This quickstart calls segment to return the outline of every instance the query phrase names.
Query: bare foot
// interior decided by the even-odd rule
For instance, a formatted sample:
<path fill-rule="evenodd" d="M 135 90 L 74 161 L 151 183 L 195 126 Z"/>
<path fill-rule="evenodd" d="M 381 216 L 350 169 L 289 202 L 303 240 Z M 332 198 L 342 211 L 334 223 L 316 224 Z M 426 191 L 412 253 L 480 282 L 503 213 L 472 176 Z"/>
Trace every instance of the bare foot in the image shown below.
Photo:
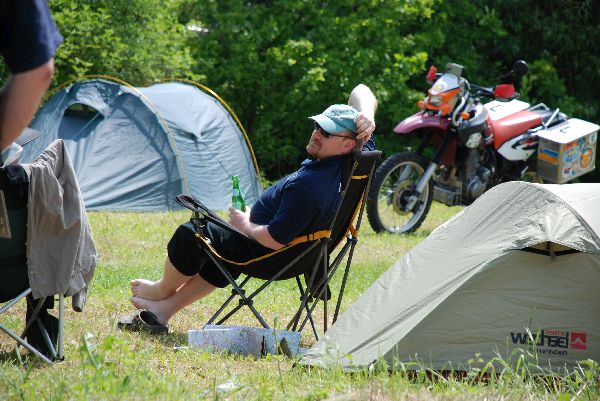
<path fill-rule="evenodd" d="M 166 325 L 170 317 L 163 309 L 164 309 L 161 301 L 155 301 L 141 298 L 137 297 L 131 297 L 130 301 L 135 308 L 140 309 L 144 309 L 149 311 L 156 315 L 159 322 Z"/>
<path fill-rule="evenodd" d="M 133 297 L 130 298 L 130 301 L 135 308 L 140 309 L 144 309 L 149 310 L 153 312 L 152 307 L 156 305 L 154 304 L 158 301 L 153 301 L 133 296 Z"/>
<path fill-rule="evenodd" d="M 160 287 L 159 282 L 143 279 L 135 279 L 130 281 L 131 288 L 131 292 L 134 297 L 157 301 L 162 300 L 173 294 L 167 293 Z"/>

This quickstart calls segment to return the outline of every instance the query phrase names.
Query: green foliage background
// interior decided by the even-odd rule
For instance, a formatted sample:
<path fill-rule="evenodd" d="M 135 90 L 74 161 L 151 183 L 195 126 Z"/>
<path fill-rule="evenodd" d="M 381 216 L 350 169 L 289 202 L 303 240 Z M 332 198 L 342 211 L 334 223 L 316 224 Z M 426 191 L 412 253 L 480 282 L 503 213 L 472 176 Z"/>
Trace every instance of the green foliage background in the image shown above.
<path fill-rule="evenodd" d="M 87 74 L 111 75 L 136 85 L 144 85 L 171 77 L 190 78 L 209 86 L 231 105 L 249 134 L 261 169 L 268 179 L 275 179 L 294 168 L 304 156 L 304 147 L 311 129 L 307 117 L 316 114 L 332 103 L 345 103 L 352 88 L 359 83 L 366 83 L 379 98 L 376 138 L 378 146 L 387 155 L 411 145 L 410 139 L 399 138 L 391 132 L 395 124 L 416 111 L 416 103 L 428 89 L 423 76 L 430 64 L 436 64 L 440 68 L 450 61 L 464 65 L 467 79 L 478 84 L 491 84 L 519 58 L 527 60 L 531 69 L 521 88 L 523 99 L 532 103 L 543 102 L 575 117 L 600 122 L 600 78 L 600 53 L 593 50 L 600 39 L 596 16 L 600 7 L 595 0 L 555 0 L 544 2 L 529 0 L 304 0 L 129 0 L 49 0 L 50 5 L 59 28 L 65 39 L 56 56 L 57 71 L 54 86 Z M 599 181 L 600 173 L 586 175 L 582 180 Z"/>

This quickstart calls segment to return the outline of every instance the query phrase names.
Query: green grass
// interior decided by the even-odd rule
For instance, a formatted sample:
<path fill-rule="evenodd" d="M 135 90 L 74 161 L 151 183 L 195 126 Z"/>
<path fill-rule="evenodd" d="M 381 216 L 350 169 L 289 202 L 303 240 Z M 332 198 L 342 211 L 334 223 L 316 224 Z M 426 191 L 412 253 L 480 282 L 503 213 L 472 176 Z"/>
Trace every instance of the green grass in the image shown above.
<path fill-rule="evenodd" d="M 23 365 L 15 358 L 10 338 L 0 334 L 0 400 L 185 400 L 408 400 L 590 400 L 600 398 L 598 387 L 598 366 L 592 363 L 566 377 L 549 374 L 537 379 L 524 365 L 519 368 L 507 366 L 502 375 L 482 381 L 478 373 L 489 361 L 473 361 L 478 368 L 463 377 L 440 377 L 424 368 L 412 376 L 405 372 L 389 373 L 383 369 L 349 374 L 337 369 L 314 369 L 293 367 L 294 360 L 281 356 L 254 358 L 176 348 L 187 344 L 187 329 L 200 328 L 230 291 L 219 290 L 205 300 L 192 305 L 173 318 L 170 324 L 171 334 L 160 338 L 117 330 L 116 323 L 119 317 L 134 310 L 129 303 L 129 280 L 136 277 L 160 278 L 167 242 L 175 228 L 189 217 L 188 212 L 173 213 L 90 213 L 89 217 L 101 260 L 92 283 L 85 311 L 79 314 L 67 309 L 65 361 L 48 366 L 33 358 L 26 358 Z M 434 204 L 430 215 L 419 232 L 407 236 L 375 235 L 364 219 L 342 310 L 346 309 L 373 281 L 441 223 L 461 209 Z M 295 284 L 291 280 L 276 285 L 255 302 L 269 322 L 287 322 L 298 299 Z M 22 307 L 3 317 L 3 322 L 18 329 L 25 312 Z M 243 313 L 229 324 L 258 325 L 250 314 Z M 314 342 L 309 330 L 304 330 L 302 344 L 307 347 Z"/>

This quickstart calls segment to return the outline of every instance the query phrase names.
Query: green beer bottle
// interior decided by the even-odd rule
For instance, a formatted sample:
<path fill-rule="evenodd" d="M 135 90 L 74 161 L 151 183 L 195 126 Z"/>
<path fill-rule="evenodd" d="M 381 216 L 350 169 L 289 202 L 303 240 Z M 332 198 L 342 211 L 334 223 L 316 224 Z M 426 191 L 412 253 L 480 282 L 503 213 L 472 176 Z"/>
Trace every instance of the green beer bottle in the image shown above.
<path fill-rule="evenodd" d="M 244 212 L 246 208 L 244 199 L 241 191 L 239 185 L 239 181 L 237 175 L 232 175 L 232 206 L 235 208 Z"/>

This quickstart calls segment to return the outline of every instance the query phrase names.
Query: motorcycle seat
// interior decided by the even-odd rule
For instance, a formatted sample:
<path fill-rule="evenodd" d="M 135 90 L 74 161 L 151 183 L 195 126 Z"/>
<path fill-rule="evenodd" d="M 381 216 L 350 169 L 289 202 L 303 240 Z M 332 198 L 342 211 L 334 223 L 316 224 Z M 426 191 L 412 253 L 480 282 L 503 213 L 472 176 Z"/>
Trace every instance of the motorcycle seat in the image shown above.
<path fill-rule="evenodd" d="M 490 124 L 493 128 L 494 140 L 494 145 L 497 150 L 503 143 L 525 132 L 529 129 L 542 124 L 542 117 L 537 113 L 527 110 L 523 110 L 518 112 L 497 120 L 490 120 Z"/>

